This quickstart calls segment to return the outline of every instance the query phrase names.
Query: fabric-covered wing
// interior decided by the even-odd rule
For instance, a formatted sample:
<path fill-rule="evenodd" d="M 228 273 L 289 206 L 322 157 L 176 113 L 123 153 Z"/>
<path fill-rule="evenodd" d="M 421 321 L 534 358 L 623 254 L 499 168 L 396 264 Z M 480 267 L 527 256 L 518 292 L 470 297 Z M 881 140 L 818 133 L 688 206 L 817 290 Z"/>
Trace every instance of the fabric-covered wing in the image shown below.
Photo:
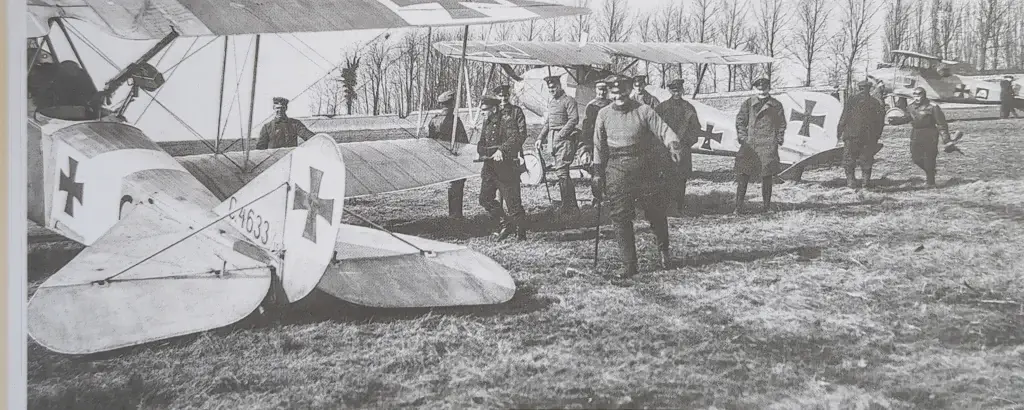
<path fill-rule="evenodd" d="M 515 284 L 508 271 L 491 259 L 466 247 L 399 234 L 400 240 L 385 232 L 355 225 L 343 225 L 338 235 L 336 261 L 330 265 L 318 286 L 320 290 L 346 301 L 366 306 L 391 308 L 482 305 L 503 303 L 511 299 L 515 292 Z M 422 255 L 420 249 L 433 253 Z"/>
<path fill-rule="evenodd" d="M 32 296 L 27 307 L 27 331 L 38 343 L 54 351 L 70 354 L 89 354 L 217 328 L 237 322 L 252 313 L 266 296 L 271 282 L 271 269 L 267 255 L 242 239 L 226 221 L 220 221 L 206 229 L 195 232 L 217 217 L 211 212 L 205 220 L 195 220 L 187 214 L 173 211 L 162 198 L 139 200 L 129 214 L 104 235 L 41 285 Z"/>
<path fill-rule="evenodd" d="M 349 198 L 410 189 L 477 176 L 482 165 L 472 161 L 477 157 L 475 145 L 463 145 L 456 156 L 450 153 L 447 144 L 431 139 L 410 139 L 355 142 L 338 145 L 346 164 L 345 198 Z M 176 159 L 205 186 L 223 201 L 249 181 L 240 166 L 244 163 L 244 154 L 240 152 L 231 152 L 219 155 L 207 154 L 178 157 Z M 258 175 L 286 154 L 292 148 L 250 151 L 250 162 L 256 166 L 251 175 Z"/>
<path fill-rule="evenodd" d="M 570 42 L 534 42 L 512 41 L 491 42 L 473 41 L 467 43 L 466 56 L 468 60 L 502 64 L 571 66 L 580 65 L 601 65 L 610 64 L 615 56 L 640 59 L 659 64 L 696 63 L 726 65 L 771 63 L 773 58 L 719 46 L 697 43 L 666 43 L 644 42 L 619 43 L 599 42 L 585 44 Z M 461 41 L 436 42 L 433 47 L 447 57 L 461 58 Z"/>
<path fill-rule="evenodd" d="M 65 17 L 87 21 L 119 37 L 130 39 L 159 39 L 166 35 L 172 27 L 183 36 L 233 35 L 271 33 L 324 32 L 428 26 L 450 26 L 484 24 L 589 14 L 591 10 L 532 0 L 479 0 L 474 2 L 450 0 L 116 0 L 28 0 L 29 38 L 46 34 L 48 18 Z"/>

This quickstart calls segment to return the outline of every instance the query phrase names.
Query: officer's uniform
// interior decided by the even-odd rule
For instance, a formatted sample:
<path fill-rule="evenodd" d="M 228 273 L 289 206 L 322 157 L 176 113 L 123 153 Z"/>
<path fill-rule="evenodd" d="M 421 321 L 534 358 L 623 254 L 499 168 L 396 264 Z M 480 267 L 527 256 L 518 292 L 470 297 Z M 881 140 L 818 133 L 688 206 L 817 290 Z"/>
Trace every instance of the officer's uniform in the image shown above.
<path fill-rule="evenodd" d="M 872 83 L 868 81 L 863 81 L 858 84 L 860 92 L 852 96 L 846 103 L 839 121 L 839 136 L 844 143 L 843 162 L 849 188 L 857 188 L 859 184 L 855 177 L 855 169 L 859 163 L 865 184 L 869 183 L 875 155 L 879 148 L 878 144 L 884 124 L 885 111 L 880 101 L 876 99 L 870 94 Z"/>
<path fill-rule="evenodd" d="M 781 169 L 778 148 L 783 144 L 785 131 L 787 126 L 782 103 L 770 95 L 763 98 L 759 95 L 750 97 L 742 103 L 736 118 L 737 135 L 740 145 L 734 164 L 734 171 L 737 175 L 736 212 L 740 212 L 745 197 L 747 185 L 751 178 L 761 177 L 762 186 L 763 210 L 768 211 L 770 207 L 773 178 Z M 753 86 L 758 89 L 770 86 L 769 80 L 763 78 L 756 81 Z"/>
<path fill-rule="evenodd" d="M 526 229 L 526 214 L 522 204 L 520 179 L 518 167 L 518 158 L 526 138 L 526 123 L 525 116 L 521 108 L 510 103 L 500 104 L 501 95 L 507 96 L 509 91 L 507 86 L 499 86 L 483 97 L 483 104 L 497 106 L 483 121 L 480 137 L 477 147 L 478 154 L 485 159 L 481 172 L 481 187 L 479 199 L 481 205 L 491 217 L 500 221 L 498 240 L 503 240 L 514 231 L 519 239 L 525 239 Z M 500 202 L 496 200 L 496 194 L 500 191 L 503 200 L 508 208 L 507 216 Z M 502 162 L 490 159 L 498 149 L 502 151 Z"/>
<path fill-rule="evenodd" d="M 653 108 L 628 98 L 621 106 L 615 103 L 600 110 L 596 119 L 594 136 L 595 152 L 594 165 L 598 172 L 597 182 L 606 181 L 606 197 L 611 207 L 611 218 L 614 223 L 625 268 L 624 277 L 637 273 L 637 260 L 633 221 L 635 217 L 634 201 L 639 201 L 657 239 L 663 266 L 667 266 L 669 258 L 669 244 L 666 212 L 670 199 L 669 179 L 673 173 L 672 155 L 681 155 L 681 143 L 668 124 L 661 120 Z M 612 93 L 628 93 L 632 85 L 630 77 L 613 76 L 607 79 Z"/>
<path fill-rule="evenodd" d="M 574 184 L 570 176 L 569 169 L 575 157 L 576 149 L 577 127 L 579 119 L 577 102 L 560 88 L 557 94 L 548 103 L 545 118 L 545 122 L 539 139 L 543 141 L 548 140 L 554 157 L 553 164 L 558 177 L 563 211 L 573 211 L 578 210 Z M 560 76 L 550 76 L 545 78 L 546 84 L 561 86 Z"/>
<path fill-rule="evenodd" d="M 644 87 L 647 85 L 647 76 L 643 75 L 638 75 L 633 78 L 635 86 L 634 93 L 632 98 L 639 103 L 647 105 L 653 108 L 657 107 L 660 103 L 660 100 L 656 97 L 648 93 Z"/>
<path fill-rule="evenodd" d="M 926 172 L 927 185 L 936 186 L 936 161 L 938 153 L 938 147 L 940 136 L 943 143 L 949 142 L 950 138 L 947 121 L 941 108 L 930 101 L 926 96 L 924 89 L 919 87 L 914 90 L 914 94 L 922 96 L 921 102 L 912 102 L 908 107 L 909 115 L 893 120 L 895 125 L 912 123 L 911 140 L 911 160 Z"/>
<path fill-rule="evenodd" d="M 302 122 L 296 119 L 290 118 L 285 115 L 280 117 L 275 117 L 263 125 L 255 149 L 269 149 L 285 147 L 297 147 L 299 139 L 306 140 L 315 135 Z M 273 97 L 273 104 L 276 106 L 284 106 L 286 110 L 289 100 L 281 97 Z"/>
<path fill-rule="evenodd" d="M 696 110 L 692 104 L 681 98 L 674 97 L 658 104 L 655 110 L 663 121 L 667 123 L 681 140 L 682 144 L 682 156 L 676 166 L 677 172 L 676 179 L 672 185 L 676 187 L 675 198 L 681 209 L 685 199 L 686 185 L 692 170 L 692 159 L 691 148 L 698 140 L 698 136 L 701 129 Z M 679 78 L 668 83 L 669 90 L 683 92 L 684 81 Z"/>
<path fill-rule="evenodd" d="M 436 101 L 444 107 L 443 112 L 434 116 L 428 123 L 428 138 L 444 141 L 451 141 L 452 135 L 452 122 L 455 117 L 453 103 L 454 93 L 449 90 L 439 95 Z M 449 217 L 463 218 L 463 208 L 464 190 L 466 179 L 460 179 L 449 183 L 448 192 Z M 468 144 L 469 140 L 463 122 L 458 119 L 454 140 L 458 143 Z"/>
<path fill-rule="evenodd" d="M 591 163 L 593 162 L 594 150 L 594 127 L 598 112 L 603 108 L 611 104 L 611 100 L 602 96 L 607 89 L 607 83 L 603 80 L 599 80 L 595 83 L 595 87 L 598 91 L 598 96 L 593 99 L 587 104 L 582 125 L 581 144 L 584 145 L 584 151 L 590 155 Z M 594 197 L 594 201 L 600 201 L 600 188 L 595 184 L 591 184 L 591 190 Z M 591 173 L 595 174 L 596 172 L 592 166 Z"/>

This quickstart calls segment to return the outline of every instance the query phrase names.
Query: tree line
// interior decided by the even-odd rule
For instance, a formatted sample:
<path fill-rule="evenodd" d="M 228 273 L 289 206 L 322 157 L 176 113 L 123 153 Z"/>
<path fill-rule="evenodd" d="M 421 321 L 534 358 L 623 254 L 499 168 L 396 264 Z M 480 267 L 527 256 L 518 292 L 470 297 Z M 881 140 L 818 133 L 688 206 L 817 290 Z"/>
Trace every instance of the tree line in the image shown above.
<path fill-rule="evenodd" d="M 700 93 L 749 89 L 755 79 L 767 76 L 775 87 L 785 85 L 826 86 L 849 90 L 866 69 L 873 69 L 879 56 L 886 60 L 890 50 L 912 50 L 970 64 L 981 70 L 1002 69 L 1024 69 L 1024 0 L 693 0 L 689 2 L 666 2 L 652 9 L 634 10 L 627 0 L 575 0 L 575 5 L 593 10 L 591 15 L 469 27 L 468 40 L 579 41 L 587 34 L 589 41 L 693 42 L 713 44 L 773 57 L 781 63 L 764 65 L 720 66 L 666 65 L 616 60 L 609 69 L 632 75 L 647 74 L 653 84 L 662 86 L 674 78 L 684 78 L 691 87 L 700 80 Z M 428 41 L 461 41 L 464 28 L 410 30 L 394 35 L 381 36 L 345 57 L 339 75 L 327 76 L 311 88 L 310 111 L 322 115 L 365 114 L 398 114 L 403 116 L 419 109 L 421 96 L 424 109 L 437 109 L 435 97 L 445 90 L 456 91 L 460 60 L 445 57 L 432 48 L 427 50 Z M 486 88 L 511 82 L 497 65 L 467 61 L 461 101 L 466 101 L 467 95 L 475 102 Z M 531 67 L 513 67 L 518 75 Z"/>

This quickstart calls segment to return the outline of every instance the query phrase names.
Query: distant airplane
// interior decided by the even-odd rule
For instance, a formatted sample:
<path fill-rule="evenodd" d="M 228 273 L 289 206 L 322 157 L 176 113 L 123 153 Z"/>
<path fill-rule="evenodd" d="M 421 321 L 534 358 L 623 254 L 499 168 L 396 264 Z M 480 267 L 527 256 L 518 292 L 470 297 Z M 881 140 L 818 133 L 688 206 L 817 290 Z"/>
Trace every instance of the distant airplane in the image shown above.
<path fill-rule="evenodd" d="M 1024 110 L 1024 97 L 1021 93 L 1021 83 L 1024 79 L 1024 70 L 998 70 L 978 71 L 972 65 L 960 62 L 942 59 L 936 56 L 902 50 L 892 50 L 890 59 L 894 63 L 880 63 L 875 70 L 869 72 L 867 77 L 883 85 L 890 98 L 890 108 L 895 107 L 902 111 L 906 109 L 908 101 L 912 99 L 912 91 L 918 87 L 924 88 L 929 99 L 938 102 L 985 105 L 997 105 L 1001 103 L 1000 82 L 1008 77 L 1012 79 L 1015 105 Z"/>
<path fill-rule="evenodd" d="M 163 75 L 147 61 L 178 37 L 327 31 L 480 24 L 580 15 L 590 10 L 527 0 L 495 0 L 480 3 L 379 0 L 307 1 L 300 7 L 287 0 L 213 2 L 128 0 L 68 5 L 65 1 L 41 0 L 29 3 L 28 218 L 88 247 L 39 286 L 28 302 L 28 333 L 42 346 L 61 353 L 84 354 L 110 350 L 226 326 L 251 314 L 266 299 L 293 304 L 317 288 L 342 300 L 373 307 L 417 307 L 503 303 L 512 297 L 516 287 L 508 271 L 491 259 L 465 247 L 341 223 L 345 198 L 409 189 L 478 175 L 475 147 L 463 145 L 461 155 L 431 139 L 336 144 L 327 134 L 317 134 L 297 147 L 251 151 L 247 140 L 244 151 L 172 158 L 140 130 L 126 123 L 121 114 L 139 92 L 151 92 L 164 85 Z M 162 40 L 98 91 L 81 60 L 60 62 L 49 36 L 54 22 L 75 49 L 62 20 L 70 18 L 87 21 L 121 38 Z M 109 108 L 112 93 L 130 83 L 129 97 L 119 109 Z"/>
<path fill-rule="evenodd" d="M 510 41 L 487 42 L 481 41 L 468 41 L 464 57 L 468 60 L 498 64 L 515 83 L 516 96 L 523 107 L 542 116 L 549 96 L 543 78 L 552 74 L 562 75 L 565 91 L 575 98 L 581 109 L 595 96 L 594 83 L 614 73 L 604 68 L 611 65 L 616 57 L 631 60 L 630 67 L 641 60 L 662 64 L 732 65 L 763 64 L 775 61 L 770 57 L 708 44 L 692 43 L 641 43 Z M 807 91 L 790 91 L 775 94 L 785 108 L 785 115 L 789 122 L 784 145 L 780 147 L 780 159 L 787 167 L 779 176 L 789 179 L 799 179 L 805 167 L 832 162 L 840 157 L 842 150 L 836 134 L 843 104 L 829 94 Z M 735 125 L 735 118 L 697 100 L 689 99 L 696 109 L 703 130 L 700 138 L 691 150 L 698 154 L 735 156 L 739 149 Z M 462 42 L 439 42 L 432 46 L 447 57 L 462 58 Z M 649 84 L 645 89 L 663 102 L 671 96 L 669 91 Z M 533 171 L 525 174 L 523 182 L 539 183 L 544 173 Z M 528 166 L 536 167 L 542 162 L 532 152 L 524 154 Z M 520 75 L 515 74 L 512 65 L 540 66 Z M 585 164 L 576 163 L 575 168 L 586 169 Z M 693 89 L 699 89 L 699 82 Z"/>

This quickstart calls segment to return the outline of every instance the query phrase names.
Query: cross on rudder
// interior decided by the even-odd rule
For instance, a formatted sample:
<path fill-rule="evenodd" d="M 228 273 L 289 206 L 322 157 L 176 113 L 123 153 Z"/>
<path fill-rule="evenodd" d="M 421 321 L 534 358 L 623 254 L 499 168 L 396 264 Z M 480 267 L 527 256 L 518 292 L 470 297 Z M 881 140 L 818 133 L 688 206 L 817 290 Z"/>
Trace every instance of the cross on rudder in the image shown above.
<path fill-rule="evenodd" d="M 308 210 L 303 237 L 317 244 L 316 225 L 316 216 L 322 217 L 331 225 L 333 214 L 334 199 L 324 199 L 319 197 L 323 175 L 321 170 L 311 167 L 310 170 L 310 180 L 311 188 L 309 193 L 296 185 L 296 191 L 293 203 L 293 210 Z"/>
<path fill-rule="evenodd" d="M 824 129 L 825 115 L 813 115 L 813 111 L 817 101 L 809 100 L 805 100 L 805 111 L 801 113 L 795 110 L 791 110 L 791 117 L 790 121 L 801 121 L 802 123 L 798 135 L 809 137 L 809 127 L 812 123 Z"/>
<path fill-rule="evenodd" d="M 82 204 L 84 184 L 75 182 L 77 171 L 78 161 L 68 156 L 69 166 L 68 164 L 69 174 L 65 174 L 62 169 L 60 174 L 59 189 L 67 193 L 64 211 L 69 216 L 74 216 L 74 199 L 77 199 L 80 205 Z"/>

